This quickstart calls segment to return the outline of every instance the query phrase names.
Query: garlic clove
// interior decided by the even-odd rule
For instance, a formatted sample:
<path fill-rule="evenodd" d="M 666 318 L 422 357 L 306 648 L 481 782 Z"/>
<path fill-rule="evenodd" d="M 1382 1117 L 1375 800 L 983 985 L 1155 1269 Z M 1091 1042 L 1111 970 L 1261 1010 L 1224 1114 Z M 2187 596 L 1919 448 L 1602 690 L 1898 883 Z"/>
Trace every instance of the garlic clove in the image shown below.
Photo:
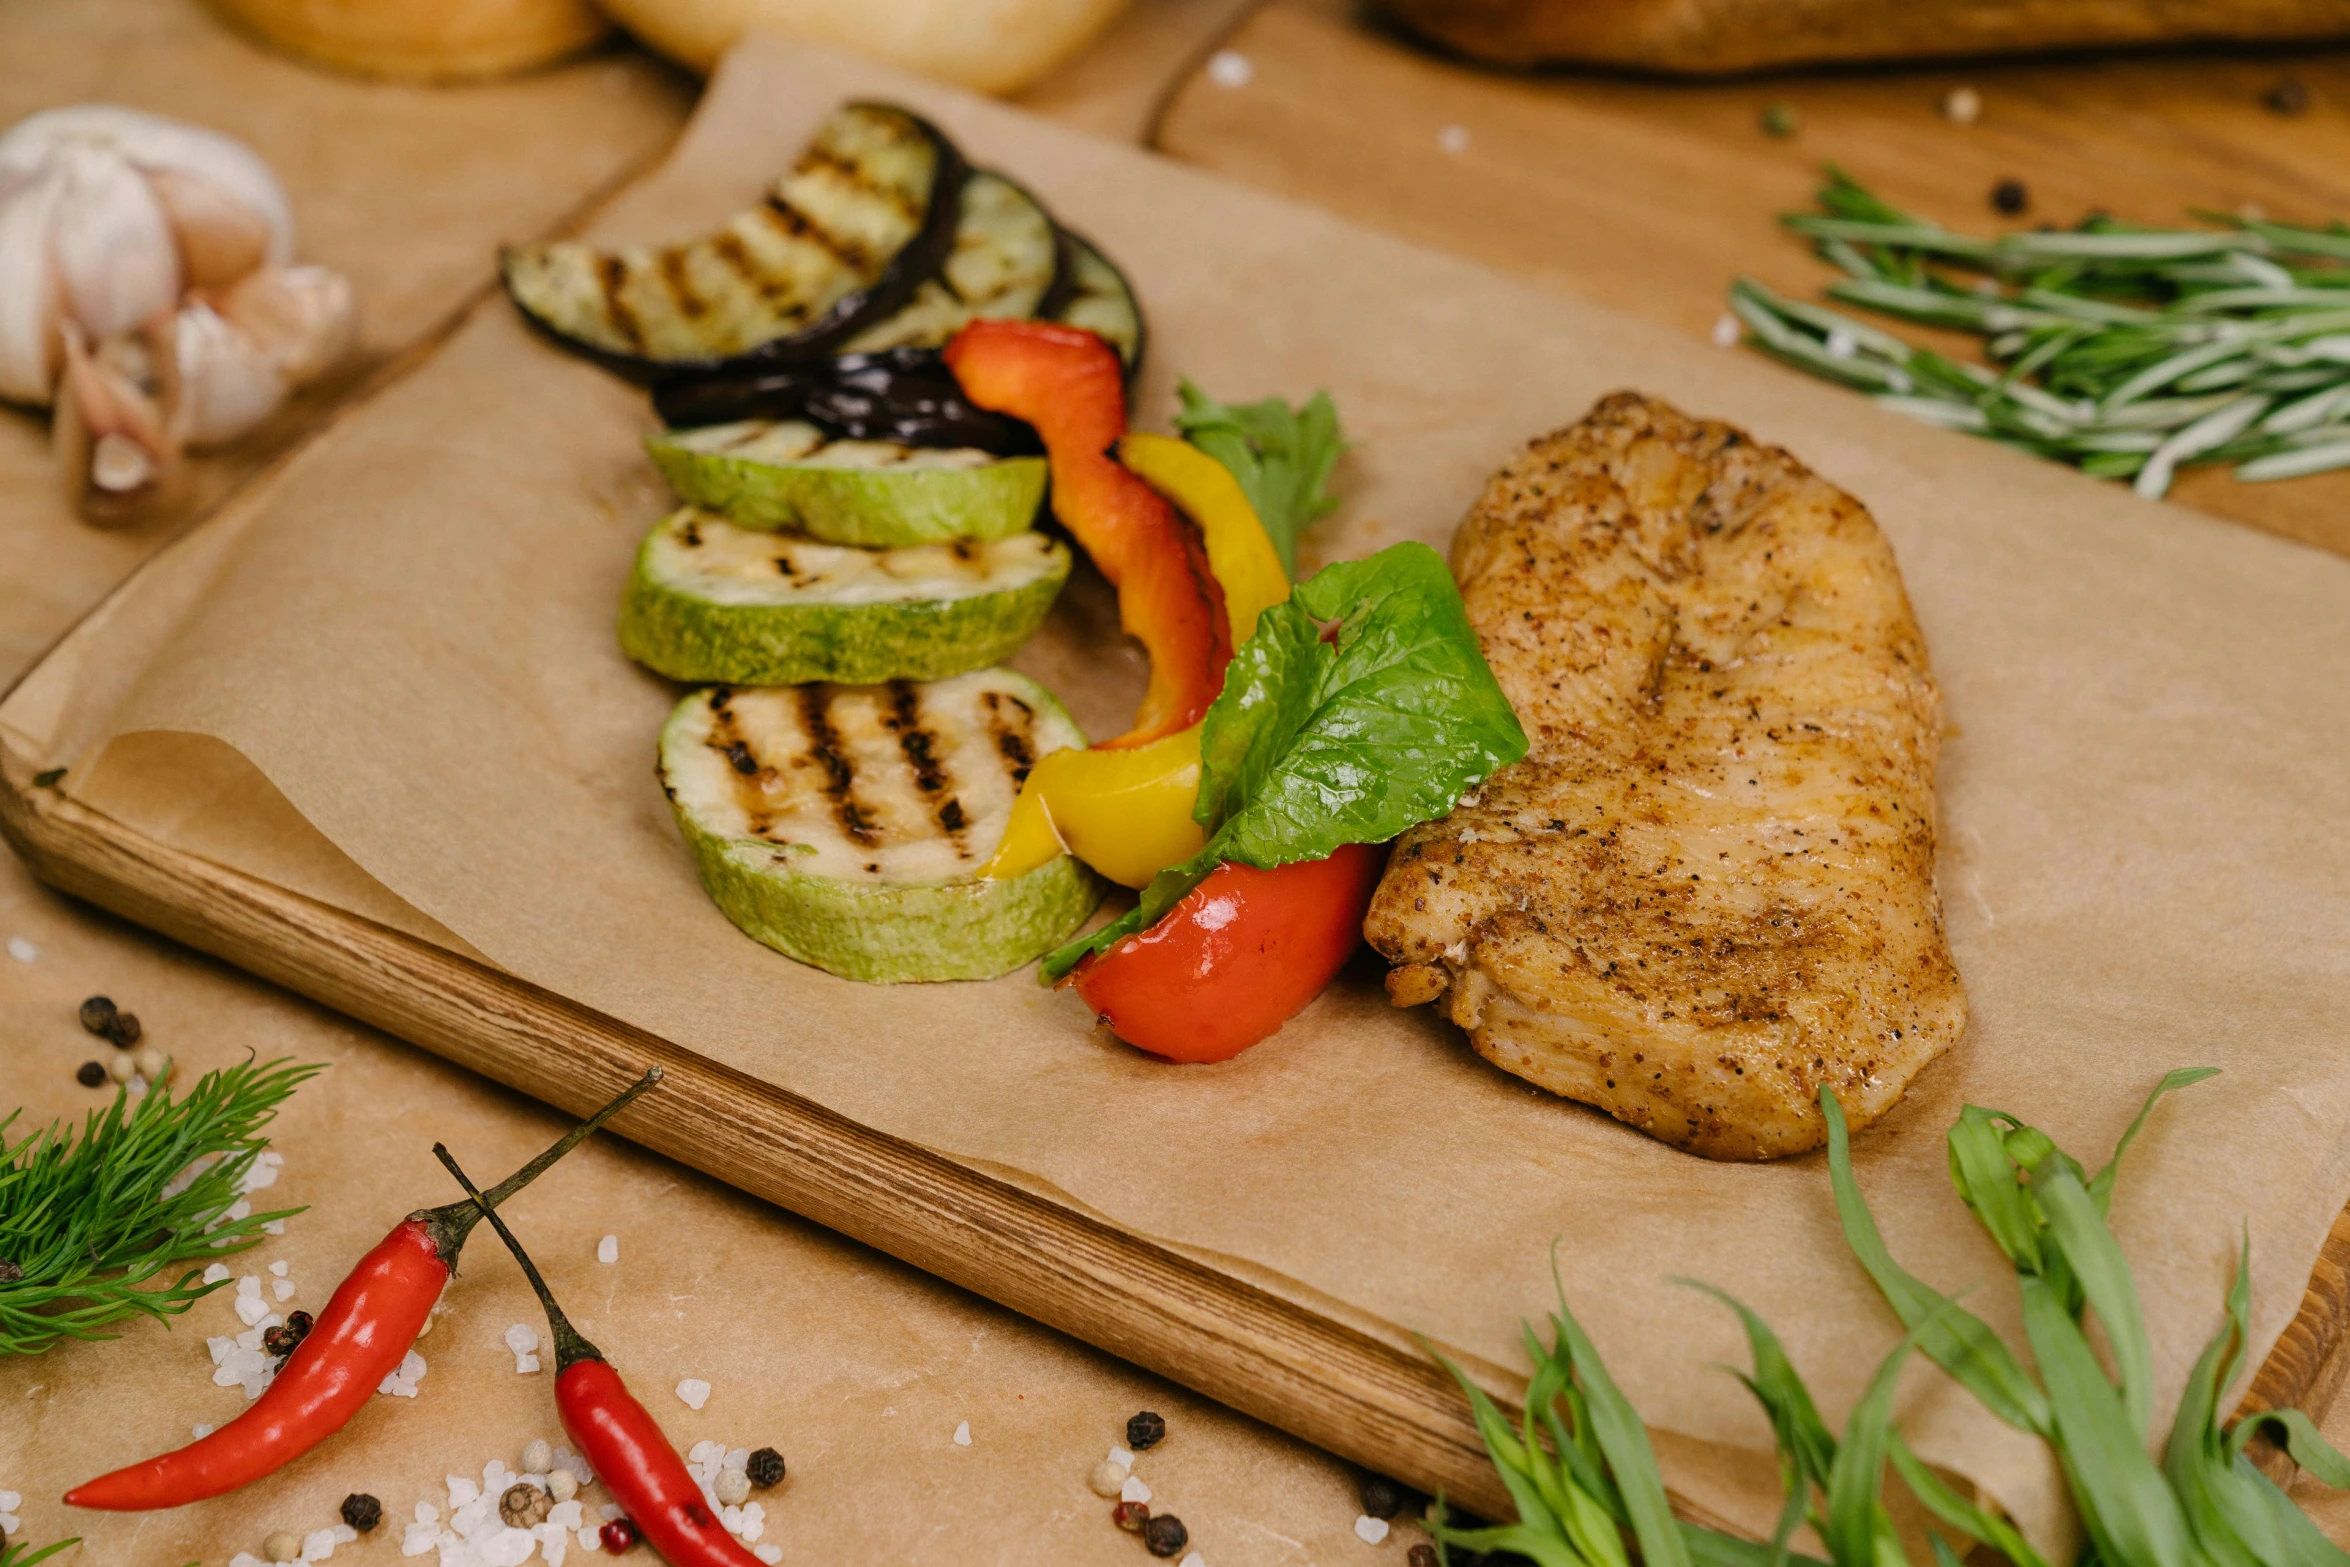
<path fill-rule="evenodd" d="M 291 387 L 308 384 L 348 355 L 356 336 L 356 310 L 352 287 L 341 275 L 317 265 L 266 269 L 253 272 L 216 297 L 218 313 L 246 331 L 272 357 Z"/>
<path fill-rule="evenodd" d="M 117 151 L 145 174 L 167 171 L 202 179 L 251 210 L 269 232 L 262 261 L 283 266 L 294 254 L 294 229 L 289 201 L 269 165 L 247 145 L 222 133 L 152 113 L 111 104 L 89 103 L 47 110 L 28 116 L 0 135 L 0 199 L 17 180 L 29 179 L 70 144 L 92 145 Z"/>
<path fill-rule="evenodd" d="M 190 299 L 176 317 L 173 344 L 180 394 L 171 429 L 175 439 L 195 450 L 225 444 L 259 426 L 282 404 L 289 386 L 275 356 L 253 334 L 200 299 Z"/>
<path fill-rule="evenodd" d="M 46 167 L 0 199 L 0 398 L 36 405 L 48 405 L 57 380 L 62 352 L 59 331 L 63 306 L 62 289 L 50 240 L 52 218 L 65 181 L 61 171 Z"/>
<path fill-rule="evenodd" d="M 190 287 L 224 287 L 255 271 L 267 260 L 271 236 L 267 222 L 253 206 L 210 179 L 175 169 L 155 169 L 145 174 L 168 219 Z"/>
<path fill-rule="evenodd" d="M 103 524 L 119 524 L 137 520 L 174 499 L 180 467 L 177 450 L 157 403 L 114 364 L 88 350 L 79 327 L 68 322 L 61 331 L 67 365 L 57 391 L 57 404 L 52 426 L 52 445 L 68 497 L 86 519 Z"/>
<path fill-rule="evenodd" d="M 92 338 L 102 340 L 130 330 L 173 305 L 182 290 L 178 251 L 164 207 L 145 178 L 118 151 L 76 142 L 60 149 L 57 161 L 66 181 L 52 220 L 51 242 L 71 314 Z"/>

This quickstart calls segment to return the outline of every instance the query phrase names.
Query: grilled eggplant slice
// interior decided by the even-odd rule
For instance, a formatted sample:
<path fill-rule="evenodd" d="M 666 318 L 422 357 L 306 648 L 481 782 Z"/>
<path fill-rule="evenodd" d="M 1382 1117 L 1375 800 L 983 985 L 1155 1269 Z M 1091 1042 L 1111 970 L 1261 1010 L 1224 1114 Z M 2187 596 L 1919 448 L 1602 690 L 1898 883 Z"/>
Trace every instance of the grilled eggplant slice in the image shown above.
<path fill-rule="evenodd" d="M 960 538 L 993 539 L 1024 531 L 1033 523 L 1045 492 L 1047 469 L 1042 457 L 1003 458 L 969 447 L 918 447 L 883 441 L 835 439 L 810 422 L 751 420 L 650 436 L 646 450 L 682 500 L 716 511 L 743 528 L 792 528 L 826 543 L 891 548 Z"/>
<path fill-rule="evenodd" d="M 762 685 L 940 679 L 984 667 L 1016 650 L 1037 628 L 1067 579 L 1072 558 L 1066 545 L 1038 532 L 879 551 L 824 544 L 795 535 L 739 529 L 710 513 L 686 507 L 662 520 L 645 539 L 624 595 L 619 627 L 621 646 L 630 657 L 671 679 Z"/>
<path fill-rule="evenodd" d="M 754 352 L 766 361 L 834 353 L 864 328 L 900 310 L 944 262 L 956 229 L 966 168 L 952 143 L 920 116 L 884 103 L 850 103 L 829 116 L 798 162 L 761 204 L 738 214 L 712 233 L 668 247 L 601 250 L 571 240 L 509 249 L 501 257 L 502 278 L 511 297 L 535 325 L 620 373 L 645 381 L 688 365 L 709 371 Z"/>
<path fill-rule="evenodd" d="M 860 332 L 847 346 L 854 353 L 904 347 L 941 348 L 966 322 L 981 317 L 1024 318 L 1036 315 L 1060 279 L 1065 257 L 1055 225 L 1046 210 L 1022 187 L 992 171 L 974 171 L 964 184 L 954 245 L 937 276 L 922 283 L 907 306 Z"/>
<path fill-rule="evenodd" d="M 1131 379 L 1138 370 L 1146 344 L 1146 327 L 1138 301 L 1122 271 L 1088 240 L 1064 228 L 1061 233 L 1064 244 L 1066 292 L 1040 312 L 1046 318 L 1096 333 L 1117 350 Z"/>
<path fill-rule="evenodd" d="M 976 875 L 1001 838 L 1020 785 L 1037 756 L 1085 742 L 1062 706 L 1035 681 L 993 668 L 930 684 L 704 689 L 683 699 L 663 729 L 659 774 L 709 894 L 731 921 L 757 941 L 832 973 L 869 982 L 994 978 L 1037 958 L 1079 927 L 1097 903 L 1100 887 L 1080 863 L 1065 854 L 1020 877 L 996 880 Z"/>
<path fill-rule="evenodd" d="M 969 448 L 1004 456 L 1039 454 L 1043 448 L 1032 427 L 1019 420 L 976 407 L 967 400 L 936 349 L 900 348 L 793 365 L 667 380 L 654 387 L 654 409 L 671 428 L 693 428 L 747 420 L 808 421 L 839 437 L 919 447 Z"/>

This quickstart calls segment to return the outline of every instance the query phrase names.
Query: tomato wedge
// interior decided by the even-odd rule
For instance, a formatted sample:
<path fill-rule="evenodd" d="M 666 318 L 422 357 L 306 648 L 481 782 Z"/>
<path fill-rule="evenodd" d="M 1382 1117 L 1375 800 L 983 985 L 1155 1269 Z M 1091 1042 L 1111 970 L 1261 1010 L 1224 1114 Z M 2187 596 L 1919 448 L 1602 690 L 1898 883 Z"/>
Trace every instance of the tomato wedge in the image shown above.
<path fill-rule="evenodd" d="M 1231 862 L 1217 868 L 1156 923 L 1079 966 L 1069 981 L 1117 1037 L 1151 1054 L 1183 1063 L 1223 1062 L 1271 1035 L 1330 983 L 1354 949 L 1385 857 L 1383 845 L 1345 845 L 1327 859 L 1295 863 L 1268 870 Z"/>

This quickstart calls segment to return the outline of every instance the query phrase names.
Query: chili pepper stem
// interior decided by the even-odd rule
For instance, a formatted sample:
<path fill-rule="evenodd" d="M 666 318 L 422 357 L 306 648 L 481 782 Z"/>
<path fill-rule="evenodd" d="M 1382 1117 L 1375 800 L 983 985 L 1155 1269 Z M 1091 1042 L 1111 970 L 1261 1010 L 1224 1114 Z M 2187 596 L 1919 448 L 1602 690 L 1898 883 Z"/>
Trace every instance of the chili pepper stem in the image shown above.
<path fill-rule="evenodd" d="M 561 1309 L 535 1265 L 486 1195 L 482 1194 L 442 1144 L 436 1143 L 431 1150 L 467 1193 L 470 1206 L 487 1219 L 520 1266 L 547 1315 L 557 1351 L 557 1375 L 580 1361 L 604 1359 L 599 1350 L 575 1330 Z"/>
<path fill-rule="evenodd" d="M 654 1065 L 632 1085 L 535 1158 L 479 1197 L 479 1204 L 471 1200 L 416 1212 L 411 1217 L 424 1225 L 440 1258 L 454 1273 L 459 1255 L 472 1229 L 486 1210 L 494 1210 L 576 1147 L 632 1101 L 663 1078 L 663 1068 Z"/>

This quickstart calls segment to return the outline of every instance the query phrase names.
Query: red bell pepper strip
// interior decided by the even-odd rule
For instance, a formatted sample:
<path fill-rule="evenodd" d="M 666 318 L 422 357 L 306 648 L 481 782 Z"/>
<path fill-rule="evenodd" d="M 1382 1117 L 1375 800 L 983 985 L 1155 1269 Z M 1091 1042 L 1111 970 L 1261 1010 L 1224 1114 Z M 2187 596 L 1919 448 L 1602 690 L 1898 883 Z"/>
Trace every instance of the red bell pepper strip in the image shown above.
<path fill-rule="evenodd" d="M 1233 643 L 1221 592 L 1198 532 L 1169 502 L 1111 454 L 1127 430 L 1123 366 L 1116 352 L 1091 332 L 1039 321 L 982 319 L 963 327 L 943 350 L 946 363 L 973 404 L 1020 418 L 1036 428 L 1047 450 L 1053 512 L 1118 591 L 1121 624 L 1151 655 L 1150 683 L 1131 730 L 1102 747 L 1134 747 L 1185 729 L 1202 718 L 1218 692 Z"/>
<path fill-rule="evenodd" d="M 1361 939 L 1361 926 L 1385 858 L 1383 846 L 1352 844 L 1321 860 L 1294 863 L 1267 870 L 1232 862 L 1217 867 L 1155 923 L 1079 966 L 1068 981 L 1121 1040 L 1169 1060 L 1191 1063 L 1225 1061 L 1274 1033 L 1333 979 Z"/>
<path fill-rule="evenodd" d="M 568 1321 L 536 1267 L 504 1221 L 440 1144 L 432 1150 L 470 1196 L 481 1202 L 492 1226 L 517 1260 L 546 1312 L 557 1351 L 556 1401 L 562 1425 L 596 1475 L 624 1510 L 631 1525 L 673 1567 L 763 1567 L 752 1553 L 730 1535 L 651 1413 L 628 1391 L 620 1375 Z"/>
<path fill-rule="evenodd" d="M 237 1489 L 275 1472 L 342 1428 L 402 1361 L 437 1303 L 482 1208 L 470 1201 L 409 1214 L 344 1280 L 271 1384 L 240 1415 L 190 1445 L 89 1481 L 65 1494 L 67 1505 L 100 1510 L 145 1510 L 178 1506 Z M 658 1067 L 499 1185 L 484 1199 L 493 1209 L 538 1176 L 663 1076 Z"/>

